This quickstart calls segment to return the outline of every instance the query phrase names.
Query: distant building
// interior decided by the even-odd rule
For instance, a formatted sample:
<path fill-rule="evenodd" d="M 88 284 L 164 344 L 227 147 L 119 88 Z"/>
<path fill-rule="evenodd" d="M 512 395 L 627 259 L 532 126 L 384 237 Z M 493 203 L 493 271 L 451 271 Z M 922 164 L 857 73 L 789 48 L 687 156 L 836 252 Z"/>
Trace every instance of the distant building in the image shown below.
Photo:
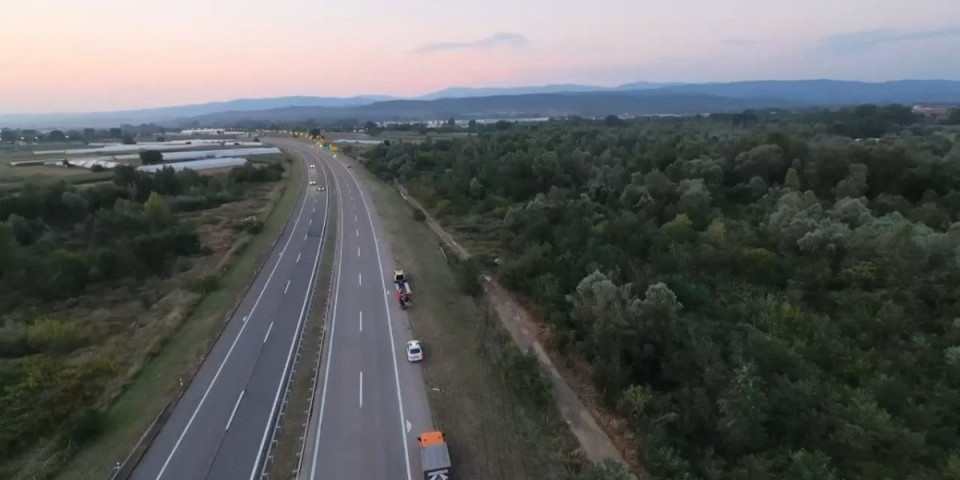
<path fill-rule="evenodd" d="M 952 109 L 948 107 L 936 106 L 925 106 L 917 105 L 912 108 L 913 113 L 925 116 L 939 119 L 946 118 L 950 114 Z"/>

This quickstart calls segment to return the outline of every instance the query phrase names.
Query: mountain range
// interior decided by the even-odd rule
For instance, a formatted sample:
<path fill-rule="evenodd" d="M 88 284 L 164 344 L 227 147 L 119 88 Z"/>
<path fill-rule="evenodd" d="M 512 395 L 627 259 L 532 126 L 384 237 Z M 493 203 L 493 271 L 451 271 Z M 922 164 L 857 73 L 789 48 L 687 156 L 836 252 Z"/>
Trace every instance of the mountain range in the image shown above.
<path fill-rule="evenodd" d="M 418 121 L 450 118 L 486 118 L 579 115 L 585 116 L 671 114 L 683 114 L 737 111 L 749 108 L 798 108 L 818 106 L 840 106 L 866 103 L 941 104 L 960 104 L 960 81 L 942 80 L 905 80 L 875 83 L 831 80 L 798 80 L 794 81 L 747 81 L 723 83 L 665 83 L 637 82 L 611 87 L 571 84 L 519 87 L 500 87 L 488 88 L 454 87 L 413 98 L 399 98 L 382 95 L 343 97 L 296 96 L 237 100 L 178 106 L 110 112 L 0 115 L 0 125 L 41 128 L 108 127 L 123 124 L 158 123 L 171 126 L 184 125 L 223 125 L 311 120 L 328 121 L 345 119 L 385 121 Z"/>

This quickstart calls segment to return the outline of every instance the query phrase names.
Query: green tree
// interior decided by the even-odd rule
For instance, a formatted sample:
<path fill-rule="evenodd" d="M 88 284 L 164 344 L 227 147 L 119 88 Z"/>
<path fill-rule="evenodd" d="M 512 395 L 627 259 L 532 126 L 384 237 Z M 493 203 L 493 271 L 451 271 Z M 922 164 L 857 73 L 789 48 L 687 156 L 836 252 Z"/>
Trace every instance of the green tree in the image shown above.
<path fill-rule="evenodd" d="M 796 168 L 791 167 L 787 171 L 784 181 L 784 186 L 789 190 L 797 192 L 801 191 L 801 187 L 800 178 Z"/>
<path fill-rule="evenodd" d="M 8 272 L 13 265 L 13 262 L 17 255 L 16 248 L 16 239 L 12 228 L 8 222 L 0 222 L 0 280 Z"/>
<path fill-rule="evenodd" d="M 167 226 L 173 224 L 174 220 L 172 214 L 168 205 L 161 195 L 153 191 L 143 205 L 144 215 L 150 223 L 156 226 L 161 227 Z"/>
<path fill-rule="evenodd" d="M 59 130 L 51 130 L 47 135 L 47 140 L 53 142 L 62 142 L 66 140 L 66 137 L 63 131 Z"/>
<path fill-rule="evenodd" d="M 661 226 L 661 230 L 672 240 L 676 242 L 686 242 L 694 239 L 696 233 L 692 222 L 688 215 L 681 213 L 674 217 L 671 221 L 665 223 Z"/>
<path fill-rule="evenodd" d="M 484 191 L 483 186 L 478 179 L 475 177 L 471 179 L 469 185 L 469 189 L 470 195 L 476 198 L 480 198 L 483 197 Z"/>
<path fill-rule="evenodd" d="M 738 154 L 734 160 L 734 171 L 743 182 L 747 181 L 754 177 L 758 177 L 766 182 L 774 182 L 783 179 L 788 166 L 784 158 L 782 149 L 777 145 L 767 145 L 756 146 L 748 151 Z"/>
<path fill-rule="evenodd" d="M 150 165 L 159 164 L 163 163 L 163 152 L 156 150 L 148 150 L 139 152 L 139 156 L 143 165 Z"/>
<path fill-rule="evenodd" d="M 629 470 L 623 465 L 610 460 L 604 462 L 589 465 L 577 478 L 577 480 L 632 480 L 633 477 Z"/>

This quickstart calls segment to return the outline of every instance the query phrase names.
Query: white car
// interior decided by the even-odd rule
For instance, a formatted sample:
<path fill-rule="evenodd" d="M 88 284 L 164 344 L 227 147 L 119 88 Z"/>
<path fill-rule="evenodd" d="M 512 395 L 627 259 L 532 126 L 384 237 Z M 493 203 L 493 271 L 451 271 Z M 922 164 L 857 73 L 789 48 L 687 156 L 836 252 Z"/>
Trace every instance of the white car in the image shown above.
<path fill-rule="evenodd" d="M 417 362 L 423 360 L 423 352 L 421 344 L 418 340 L 412 340 L 406 343 L 406 347 L 407 357 L 410 362 Z"/>
<path fill-rule="evenodd" d="M 315 181 L 310 181 L 309 184 L 310 185 L 312 186 L 317 184 L 317 182 Z"/>

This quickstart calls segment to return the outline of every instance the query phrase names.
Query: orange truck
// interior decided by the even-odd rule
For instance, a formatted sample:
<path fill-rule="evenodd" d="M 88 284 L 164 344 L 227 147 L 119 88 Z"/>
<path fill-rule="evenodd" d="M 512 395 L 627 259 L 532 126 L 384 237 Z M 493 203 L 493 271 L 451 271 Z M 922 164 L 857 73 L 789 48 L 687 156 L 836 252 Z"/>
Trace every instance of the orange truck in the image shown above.
<path fill-rule="evenodd" d="M 450 480 L 450 473 L 451 463 L 446 443 L 442 432 L 438 431 L 430 431 L 421 433 L 417 438 L 420 446 L 421 467 L 423 472 L 423 480 Z"/>

